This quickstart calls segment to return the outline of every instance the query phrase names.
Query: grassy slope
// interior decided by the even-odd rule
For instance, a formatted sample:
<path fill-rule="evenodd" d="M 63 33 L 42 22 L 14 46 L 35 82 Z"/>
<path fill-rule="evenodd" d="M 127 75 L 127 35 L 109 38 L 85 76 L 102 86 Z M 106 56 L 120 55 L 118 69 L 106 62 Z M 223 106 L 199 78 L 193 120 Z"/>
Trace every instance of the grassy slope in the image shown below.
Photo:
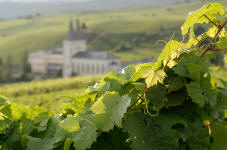
<path fill-rule="evenodd" d="M 60 46 L 65 33 L 67 29 L 68 15 L 55 15 L 57 16 L 39 17 L 32 20 L 17 20 L 0 24 L 0 34 L 7 34 L 7 36 L 0 39 L 0 56 L 8 55 L 9 53 L 13 53 L 18 56 L 25 50 L 33 51 L 39 48 L 52 48 Z M 88 85 L 92 85 L 102 77 L 97 76 L 95 77 L 79 77 L 67 79 L 48 80 L 42 81 L 36 81 L 29 83 L 20 83 L 0 86 L 0 94 L 10 98 L 11 102 L 15 102 L 24 105 L 43 106 L 52 110 L 58 110 L 63 101 L 58 98 L 63 95 L 76 95 L 81 94 Z M 123 34 L 132 32 L 133 28 L 126 28 L 122 22 L 132 20 L 130 21 L 138 22 L 133 25 L 135 29 L 134 31 L 139 33 L 147 31 L 152 32 L 156 32 L 160 24 L 171 27 L 177 25 L 173 23 L 164 24 L 167 12 L 165 7 L 155 10 L 146 9 L 140 10 L 114 11 L 103 13 L 89 13 L 80 15 L 81 20 L 86 20 L 86 22 L 89 27 L 89 32 L 97 32 L 102 35 L 109 34 L 118 36 Z M 153 52 L 155 56 L 160 51 L 154 51 L 156 50 L 162 49 L 155 44 L 147 42 L 148 43 L 143 43 L 130 54 L 127 52 L 118 53 L 118 55 L 130 57 L 137 60 L 138 55 L 151 55 Z M 185 16 L 181 14 L 184 9 L 186 14 L 193 7 L 200 7 L 194 3 L 189 5 L 181 4 L 177 6 L 171 6 L 171 14 L 177 17 L 172 19 L 179 23 L 184 20 Z M 216 75 L 226 80 L 227 70 L 215 70 Z M 111 20 L 119 23 L 119 30 L 111 29 L 115 27 L 107 22 Z M 162 19 L 150 16 L 155 12 L 158 15 L 162 16 Z M 95 47 L 97 43 L 93 41 L 90 41 L 90 47 Z M 150 45 L 157 48 L 151 52 L 149 49 Z M 161 36 L 161 39 L 165 39 L 166 34 Z M 146 22 L 146 19 L 154 20 Z M 152 24 L 154 25 L 150 28 L 147 27 Z M 25 48 L 23 48 L 23 44 L 27 44 Z M 117 38 L 113 38 L 112 41 L 117 40 Z M 11 40 L 14 44 L 9 44 Z M 15 61 L 17 61 L 18 57 L 15 57 Z M 112 16 L 110 20 L 107 18 Z M 100 29 L 102 25 L 103 30 Z M 95 39 L 98 41 L 102 44 L 99 40 Z M 124 18 L 119 18 L 120 16 Z M 103 24 L 106 23 L 106 26 Z"/>
<path fill-rule="evenodd" d="M 20 83 L 10 84 L 2 86 L 0 86 L 0 95 L 2 95 L 9 98 L 10 102 L 11 102 L 27 106 L 41 106 L 46 108 L 52 111 L 58 111 L 61 109 L 62 103 L 67 102 L 67 98 L 61 97 L 64 96 L 77 96 L 83 94 L 84 90 L 86 89 L 88 85 L 93 85 L 97 82 L 103 77 L 101 76 L 86 76 L 82 77 L 77 77 L 66 79 L 53 79 L 41 81 L 35 81 L 27 83 Z M 227 76 L 226 78 L 227 70 L 227 69 L 222 69 L 214 67 L 212 67 L 211 70 L 215 76 L 224 80 L 227 81 Z"/>
<path fill-rule="evenodd" d="M 100 77 L 102 76 L 85 76 L 83 77 L 77 77 L 66 79 L 53 79 L 41 81 L 35 81 L 27 83 L 19 83 L 0 86 L 0 95 L 2 95 L 9 98 L 10 102 L 17 103 L 22 105 L 31 106 L 42 106 L 51 110 L 55 111 L 59 110 L 62 103 L 65 102 L 65 98 L 61 98 L 61 96 L 65 96 L 70 95 L 77 96 L 82 94 L 87 87 L 89 85 L 93 85 L 102 78 Z"/>
<path fill-rule="evenodd" d="M 133 9 L 109 11 L 90 13 L 77 14 L 74 16 L 79 16 L 82 22 L 86 22 L 88 28 L 87 32 L 99 35 L 95 38 L 91 38 L 89 41 L 89 49 L 100 49 L 109 50 L 119 43 L 120 41 L 124 40 L 126 36 L 129 36 L 129 40 L 134 37 L 129 35 L 134 33 L 136 38 L 138 34 L 150 32 L 151 34 L 160 32 L 160 27 L 166 28 L 166 30 L 178 27 L 182 24 L 189 10 L 194 10 L 200 7 L 201 3 L 188 3 L 184 4 L 180 4 L 171 6 L 152 9 Z M 6 58 L 9 54 L 14 56 L 14 64 L 19 62 L 24 51 L 35 51 L 41 49 L 53 49 L 61 46 L 67 30 L 69 17 L 75 15 L 62 14 L 57 15 L 36 17 L 30 20 L 21 19 L 2 23 L 0 25 L 0 57 Z M 149 46 L 142 46 L 134 48 L 131 53 L 119 52 L 114 54 L 121 56 L 123 60 L 128 61 L 141 58 L 145 56 L 148 57 L 156 56 L 160 53 L 161 46 L 157 45 L 154 40 L 147 42 Z M 169 38 L 172 35 L 168 35 Z"/>

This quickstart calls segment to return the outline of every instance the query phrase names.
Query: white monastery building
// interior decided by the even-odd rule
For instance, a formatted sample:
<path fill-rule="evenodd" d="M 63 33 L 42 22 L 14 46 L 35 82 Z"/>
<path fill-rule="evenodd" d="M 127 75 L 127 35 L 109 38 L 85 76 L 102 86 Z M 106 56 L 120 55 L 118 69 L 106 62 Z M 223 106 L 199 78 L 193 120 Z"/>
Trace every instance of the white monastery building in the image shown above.
<path fill-rule="evenodd" d="M 101 74 L 105 74 L 112 70 L 116 71 L 120 70 L 121 64 L 121 60 L 117 57 L 105 51 L 88 51 L 86 47 L 87 43 L 86 39 L 84 38 L 80 28 L 79 20 L 77 20 L 76 30 L 74 30 L 72 21 L 70 21 L 69 29 L 68 34 L 66 38 L 63 42 L 63 47 L 55 50 L 42 50 L 31 53 L 28 57 L 28 61 L 31 65 L 32 72 L 38 76 L 57 76 L 61 75 L 65 78 L 69 77 L 73 75 L 88 75 Z"/>

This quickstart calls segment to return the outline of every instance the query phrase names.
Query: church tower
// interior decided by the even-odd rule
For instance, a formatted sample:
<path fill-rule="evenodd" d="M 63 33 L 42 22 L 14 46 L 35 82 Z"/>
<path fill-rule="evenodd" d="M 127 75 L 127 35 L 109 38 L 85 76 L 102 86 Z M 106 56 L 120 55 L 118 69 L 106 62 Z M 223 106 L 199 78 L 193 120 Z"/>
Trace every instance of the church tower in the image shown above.
<path fill-rule="evenodd" d="M 80 23 L 78 19 L 76 22 L 76 30 L 74 30 L 73 24 L 71 20 L 70 19 L 68 34 L 66 38 L 63 42 L 63 53 L 64 57 L 63 72 L 63 77 L 66 78 L 71 76 L 72 74 L 72 57 L 77 54 L 77 53 L 82 51 L 86 51 L 86 45 L 87 43 L 83 36 L 83 35 L 80 28 Z"/>

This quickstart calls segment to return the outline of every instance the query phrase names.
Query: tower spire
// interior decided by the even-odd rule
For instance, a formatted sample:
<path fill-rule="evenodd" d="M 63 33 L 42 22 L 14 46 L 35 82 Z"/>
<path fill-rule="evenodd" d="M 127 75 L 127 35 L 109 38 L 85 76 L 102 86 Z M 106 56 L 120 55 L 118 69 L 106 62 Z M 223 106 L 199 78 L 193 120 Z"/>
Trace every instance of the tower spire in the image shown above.
<path fill-rule="evenodd" d="M 75 33 L 76 37 L 78 40 L 82 40 L 83 39 L 83 35 L 80 28 L 80 21 L 78 18 L 76 21 L 76 29 Z"/>
<path fill-rule="evenodd" d="M 83 40 L 83 35 L 80 28 L 80 23 L 78 18 L 76 21 L 76 30 L 74 30 L 72 20 L 71 18 L 69 22 L 69 27 L 68 34 L 66 39 L 71 41 L 78 40 Z"/>
<path fill-rule="evenodd" d="M 67 37 L 66 39 L 69 40 L 73 40 L 74 34 L 75 34 L 74 31 L 72 19 L 70 17 L 69 23 L 69 27 Z"/>
<path fill-rule="evenodd" d="M 73 31 L 74 30 L 73 27 L 72 19 L 70 19 L 69 24 L 69 31 Z"/>
<path fill-rule="evenodd" d="M 76 21 L 76 31 L 79 32 L 80 32 L 80 22 L 78 18 Z"/>

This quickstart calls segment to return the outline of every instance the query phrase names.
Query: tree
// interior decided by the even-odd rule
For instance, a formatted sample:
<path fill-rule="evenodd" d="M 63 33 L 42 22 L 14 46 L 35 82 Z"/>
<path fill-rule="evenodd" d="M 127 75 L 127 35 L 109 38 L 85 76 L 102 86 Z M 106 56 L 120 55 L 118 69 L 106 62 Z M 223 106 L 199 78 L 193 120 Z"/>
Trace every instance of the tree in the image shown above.
<path fill-rule="evenodd" d="M 21 80 L 29 80 L 29 76 L 28 78 L 29 73 L 31 73 L 31 67 L 29 63 L 28 62 L 28 54 L 26 50 L 22 59 L 22 71 Z"/>
<path fill-rule="evenodd" d="M 2 80 L 2 78 L 3 74 L 2 76 L 3 72 L 3 61 L 1 57 L 0 58 L 0 83 Z"/>
<path fill-rule="evenodd" d="M 85 21 L 82 25 L 82 29 L 86 30 L 87 28 Z"/>
<path fill-rule="evenodd" d="M 12 59 L 11 55 L 8 55 L 7 59 L 4 65 L 4 73 L 3 78 L 5 82 L 12 82 L 12 78 L 13 68 Z"/>

